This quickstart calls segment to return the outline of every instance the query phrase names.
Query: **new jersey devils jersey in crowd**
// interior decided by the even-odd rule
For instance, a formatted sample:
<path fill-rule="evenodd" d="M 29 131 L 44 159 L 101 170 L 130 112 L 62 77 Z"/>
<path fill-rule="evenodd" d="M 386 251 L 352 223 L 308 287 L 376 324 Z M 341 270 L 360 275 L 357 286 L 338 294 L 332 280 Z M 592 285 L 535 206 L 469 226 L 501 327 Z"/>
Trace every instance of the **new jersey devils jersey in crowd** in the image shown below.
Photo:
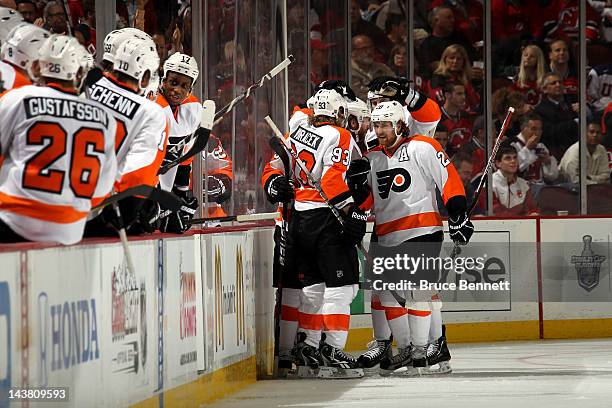
<path fill-rule="evenodd" d="M 162 108 L 154 102 L 131 91 L 130 87 L 111 76 L 104 76 L 89 88 L 88 97 L 99 102 L 111 110 L 117 121 L 117 132 L 116 147 L 118 166 L 117 182 L 115 188 L 118 193 L 128 188 L 143 184 L 154 187 L 159 183 L 157 174 L 165 154 L 168 130 L 168 124 Z"/>
<path fill-rule="evenodd" d="M 467 112 L 459 111 L 457 115 L 451 115 L 441 106 L 442 118 L 440 122 L 443 126 L 445 126 L 448 132 L 448 148 L 449 154 L 457 152 L 461 148 L 471 140 L 471 136 L 472 122 L 470 121 Z"/>
<path fill-rule="evenodd" d="M 52 84 L 46 87 L 24 86 L 5 93 L 0 99 L 0 219 L 19 235 L 31 241 L 51 241 L 70 245 L 81 240 L 86 219 L 91 207 L 101 201 L 112 189 L 117 170 L 115 151 L 116 123 L 111 113 L 98 103 L 84 99 Z"/>
<path fill-rule="evenodd" d="M 202 107 L 200 102 L 195 96 L 191 95 L 177 107 L 172 108 L 167 101 L 164 96 L 160 93 L 157 98 L 157 104 L 161 106 L 168 121 L 168 140 L 167 153 L 163 163 L 170 162 L 176 159 L 189 150 L 193 144 L 194 139 L 177 150 L 175 146 L 182 142 L 191 135 L 200 127 Z M 176 165 L 163 175 L 159 176 L 160 185 L 162 189 L 170 191 L 173 187 L 178 167 Z M 182 164 L 189 164 L 194 160 L 192 158 Z"/>
<path fill-rule="evenodd" d="M 442 230 L 442 220 L 437 208 L 435 190 L 436 186 L 441 193 L 445 204 L 454 196 L 465 195 L 464 187 L 455 168 L 441 146 L 435 139 L 419 135 L 401 140 L 391 151 L 379 146 L 367 153 L 371 168 L 367 179 L 372 189 L 373 209 L 376 216 L 376 233 L 380 244 L 384 246 L 394 246 L 412 238 Z"/>
<path fill-rule="evenodd" d="M 2 92 L 26 85 L 31 85 L 32 82 L 29 77 L 16 70 L 11 64 L 0 61 L 0 92 Z"/>

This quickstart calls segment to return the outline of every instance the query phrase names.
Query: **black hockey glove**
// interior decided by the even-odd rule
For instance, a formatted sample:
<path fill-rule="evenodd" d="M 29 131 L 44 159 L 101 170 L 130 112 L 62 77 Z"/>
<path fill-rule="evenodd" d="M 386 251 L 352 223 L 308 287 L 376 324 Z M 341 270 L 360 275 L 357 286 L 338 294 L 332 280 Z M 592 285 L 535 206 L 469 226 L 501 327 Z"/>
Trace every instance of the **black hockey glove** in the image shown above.
<path fill-rule="evenodd" d="M 165 217 L 161 219 L 159 228 L 161 232 L 181 234 L 189 229 L 190 225 L 186 224 L 186 221 L 192 219 L 199 205 L 198 200 L 194 197 L 186 197 L 182 199 L 183 203 L 180 210 L 171 212 Z"/>
<path fill-rule="evenodd" d="M 225 175 L 220 174 L 218 175 L 208 175 L 207 180 L 208 187 L 205 191 L 209 201 L 215 202 L 219 204 L 224 202 L 228 200 L 231 196 L 231 179 Z"/>
<path fill-rule="evenodd" d="M 463 211 L 463 212 L 456 214 L 453 216 L 449 216 L 448 223 L 449 221 L 449 226 L 450 236 L 453 242 L 457 243 L 461 245 L 466 245 L 469 241 L 474 231 L 474 227 L 472 223 L 468 217 L 467 211 Z"/>
<path fill-rule="evenodd" d="M 295 197 L 294 188 L 292 184 L 285 176 L 279 175 L 274 175 L 269 177 L 265 185 L 265 189 L 266 195 L 268 199 L 271 203 L 284 202 L 288 202 Z"/>
<path fill-rule="evenodd" d="M 351 162 L 349 167 L 346 173 L 347 183 L 356 204 L 361 205 L 367 198 L 371 190 L 371 189 L 368 183 L 367 177 L 370 171 L 370 164 L 368 158 L 362 158 Z"/>
<path fill-rule="evenodd" d="M 325 80 L 318 85 L 315 89 L 313 94 L 317 92 L 322 89 L 333 90 L 337 92 L 345 98 L 353 102 L 356 101 L 356 96 L 354 92 L 351 88 L 345 81 L 341 80 Z"/>
<path fill-rule="evenodd" d="M 350 245 L 355 245 L 361 242 L 366 232 L 367 216 L 356 204 L 350 204 L 348 212 L 343 218 L 344 225 L 341 238 Z"/>
<path fill-rule="evenodd" d="M 131 224 L 127 231 L 128 235 L 141 235 L 145 233 L 153 233 L 158 227 L 157 219 L 160 209 L 159 205 L 154 201 L 145 199 L 139 209 L 137 214 L 137 218 L 135 222 Z"/>
<path fill-rule="evenodd" d="M 398 77 L 382 76 L 374 79 L 369 85 L 369 90 L 380 96 L 388 97 L 402 104 L 406 104 L 410 112 L 420 109 L 427 99 L 427 97 L 414 90 L 411 85 L 411 81 L 403 77 Z"/>

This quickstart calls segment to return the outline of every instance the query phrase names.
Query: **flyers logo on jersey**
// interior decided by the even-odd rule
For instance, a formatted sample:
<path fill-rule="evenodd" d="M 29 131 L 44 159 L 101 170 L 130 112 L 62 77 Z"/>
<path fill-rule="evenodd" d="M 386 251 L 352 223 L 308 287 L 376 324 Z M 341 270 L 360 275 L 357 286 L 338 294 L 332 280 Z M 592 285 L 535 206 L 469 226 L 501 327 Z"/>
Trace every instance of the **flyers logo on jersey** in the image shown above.
<path fill-rule="evenodd" d="M 409 187 L 411 183 L 411 177 L 409 172 L 403 168 L 395 168 L 376 172 L 379 194 L 382 199 L 388 199 L 391 190 L 397 193 L 405 192 Z"/>

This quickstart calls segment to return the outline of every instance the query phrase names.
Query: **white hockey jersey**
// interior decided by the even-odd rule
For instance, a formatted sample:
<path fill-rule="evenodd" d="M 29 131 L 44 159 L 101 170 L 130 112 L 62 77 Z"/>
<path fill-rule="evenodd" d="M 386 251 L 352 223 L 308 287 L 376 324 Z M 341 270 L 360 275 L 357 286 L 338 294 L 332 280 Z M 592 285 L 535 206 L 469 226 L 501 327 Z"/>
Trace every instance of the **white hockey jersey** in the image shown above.
<path fill-rule="evenodd" d="M 11 64 L 1 61 L 0 62 L 0 92 L 7 91 L 19 87 L 33 84 L 29 77 L 16 70 Z"/>
<path fill-rule="evenodd" d="M 115 151 L 116 123 L 111 113 L 98 103 L 81 98 L 51 83 L 47 87 L 25 86 L 7 92 L 0 97 L 0 219 L 19 235 L 31 241 L 45 241 L 72 244 L 81 240 L 87 216 L 92 206 L 100 202 L 112 189 L 117 170 Z"/>
<path fill-rule="evenodd" d="M 118 175 L 115 190 L 120 192 L 132 187 L 143 184 L 154 187 L 158 184 L 158 171 L 164 158 L 167 144 L 168 122 L 162 108 L 154 102 L 133 92 L 129 86 L 109 75 L 103 77 L 89 88 L 87 97 L 99 102 L 111 110 L 117 121 L 117 132 L 116 147 L 118 166 Z"/>
<path fill-rule="evenodd" d="M 175 146 L 182 144 L 185 139 L 189 137 L 199 128 L 201 120 L 202 106 L 199 100 L 191 94 L 181 105 L 173 109 L 161 93 L 157 97 L 157 104 L 161 106 L 168 122 L 168 145 L 167 150 L 169 153 L 172 149 L 172 154 L 168 153 L 165 159 L 171 161 L 179 157 L 190 149 L 193 144 L 194 140 L 190 141 L 181 148 L 176 149 Z M 158 176 L 161 188 L 168 191 L 172 190 L 178 167 L 177 165 L 163 175 Z M 184 164 L 189 164 L 192 160 Z"/>
<path fill-rule="evenodd" d="M 588 75 L 587 83 L 588 85 L 587 93 L 590 100 L 596 111 L 603 111 L 609 103 L 612 102 L 612 64 L 606 64 L 604 65 L 598 65 L 592 68 Z"/>
<path fill-rule="evenodd" d="M 376 217 L 376 231 L 380 245 L 394 246 L 413 238 L 442 230 L 442 220 L 437 208 L 436 197 L 436 186 L 442 194 L 445 205 L 454 196 L 465 195 L 464 188 L 458 174 L 441 145 L 434 138 L 418 135 L 400 141 L 391 151 L 379 146 L 369 151 L 366 155 L 370 162 L 371 169 L 367 179 L 372 189 L 371 196 L 372 208 Z"/>

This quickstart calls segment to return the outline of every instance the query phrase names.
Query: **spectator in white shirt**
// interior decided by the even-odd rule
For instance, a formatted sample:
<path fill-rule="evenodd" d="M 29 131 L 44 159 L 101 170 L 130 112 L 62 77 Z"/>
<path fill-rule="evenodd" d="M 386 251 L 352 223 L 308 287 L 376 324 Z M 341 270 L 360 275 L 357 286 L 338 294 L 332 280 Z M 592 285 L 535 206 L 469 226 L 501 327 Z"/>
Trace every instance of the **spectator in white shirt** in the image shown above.
<path fill-rule="evenodd" d="M 529 185 L 525 180 L 518 176 L 518 162 L 516 149 L 512 146 L 506 144 L 502 144 L 497 153 L 495 159 L 495 165 L 498 169 L 493 175 L 492 179 L 493 191 L 493 208 L 495 216 L 514 216 L 537 215 L 538 209 Z"/>
<path fill-rule="evenodd" d="M 541 117 L 536 114 L 530 114 L 523 117 L 520 124 L 521 130 L 512 144 L 516 149 L 517 153 L 519 168 L 519 174 L 528 182 L 533 184 L 554 183 L 559 175 L 557 159 L 551 155 L 547 147 L 540 141 L 542 134 L 542 127 L 543 123 Z"/>
<path fill-rule="evenodd" d="M 595 184 L 610 183 L 610 170 L 608 164 L 608 158 L 606 149 L 601 145 L 602 137 L 600 124 L 594 122 L 590 122 L 587 127 L 586 141 L 587 149 L 587 184 Z M 580 166 L 579 143 L 578 141 L 567 149 L 560 162 L 559 169 L 566 179 L 568 181 L 575 184 L 579 183 L 580 177 Z"/>

